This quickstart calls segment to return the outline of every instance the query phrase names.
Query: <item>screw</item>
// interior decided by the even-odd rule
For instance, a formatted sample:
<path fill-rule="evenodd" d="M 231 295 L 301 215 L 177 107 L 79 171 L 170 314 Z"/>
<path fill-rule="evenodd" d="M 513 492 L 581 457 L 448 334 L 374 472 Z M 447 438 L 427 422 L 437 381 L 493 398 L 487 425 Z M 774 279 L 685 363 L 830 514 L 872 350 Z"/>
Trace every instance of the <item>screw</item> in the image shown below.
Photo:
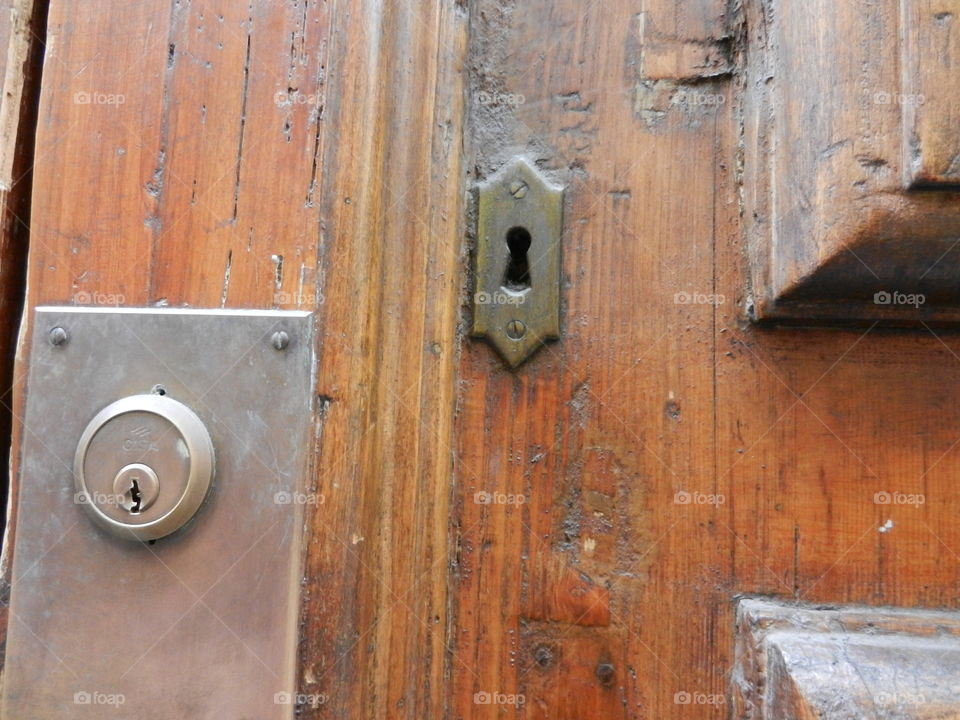
<path fill-rule="evenodd" d="M 517 199 L 522 199 L 527 194 L 528 186 L 524 181 L 516 180 L 510 185 L 510 194 Z"/>
<path fill-rule="evenodd" d="M 275 349 L 282 351 L 289 345 L 289 335 L 284 331 L 281 330 L 274 333 L 272 337 L 272 344 Z"/>
<path fill-rule="evenodd" d="M 614 683 L 616 675 L 615 668 L 611 663 L 605 662 L 599 662 L 595 671 L 595 675 L 603 687 L 611 687 Z"/>
<path fill-rule="evenodd" d="M 526 325 L 521 320 L 511 320 L 506 327 L 506 333 L 508 337 L 514 340 L 519 340 L 523 338 L 527 331 Z"/>
<path fill-rule="evenodd" d="M 554 654 L 551 648 L 545 644 L 541 644 L 536 647 L 533 653 L 535 661 L 540 668 L 547 668 L 552 664 L 554 659 Z"/>
<path fill-rule="evenodd" d="M 55 346 L 59 346 L 65 344 L 69 338 L 68 332 L 63 328 L 58 326 L 50 330 L 49 336 L 51 344 Z"/>

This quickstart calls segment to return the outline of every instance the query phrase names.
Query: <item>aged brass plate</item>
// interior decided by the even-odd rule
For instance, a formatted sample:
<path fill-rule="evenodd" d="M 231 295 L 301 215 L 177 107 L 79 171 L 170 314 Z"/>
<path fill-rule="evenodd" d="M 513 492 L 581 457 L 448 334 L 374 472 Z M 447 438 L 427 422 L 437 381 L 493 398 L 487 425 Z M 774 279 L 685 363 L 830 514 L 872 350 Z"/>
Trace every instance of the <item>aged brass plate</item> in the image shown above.
<path fill-rule="evenodd" d="M 478 210 L 476 272 L 472 336 L 486 338 L 511 367 L 517 367 L 545 342 L 560 337 L 560 286 L 563 189 L 554 185 L 524 159 L 516 158 L 478 187 Z"/>
<path fill-rule="evenodd" d="M 10 720 L 117 717 L 156 720 L 174 718 L 284 720 L 292 718 L 303 512 L 311 501 L 304 484 L 314 417 L 312 319 L 308 312 L 45 308 L 35 310 L 29 373 L 3 697 L 3 718 Z M 151 544 L 113 533 L 91 518 L 75 486 L 74 455 L 90 421 L 118 399 L 154 393 L 189 407 L 205 425 L 216 456 L 212 484 L 201 507 L 185 526 Z M 143 463 L 156 465 L 161 505 L 170 465 L 154 461 L 151 444 L 166 452 L 162 428 L 147 442 L 147 418 L 137 420 L 117 436 L 117 456 L 101 441 L 95 462 L 109 465 L 108 480 L 117 468 Z M 274 342 L 280 331 L 287 333 L 286 344 Z M 144 454 L 126 454 L 140 442 Z"/>

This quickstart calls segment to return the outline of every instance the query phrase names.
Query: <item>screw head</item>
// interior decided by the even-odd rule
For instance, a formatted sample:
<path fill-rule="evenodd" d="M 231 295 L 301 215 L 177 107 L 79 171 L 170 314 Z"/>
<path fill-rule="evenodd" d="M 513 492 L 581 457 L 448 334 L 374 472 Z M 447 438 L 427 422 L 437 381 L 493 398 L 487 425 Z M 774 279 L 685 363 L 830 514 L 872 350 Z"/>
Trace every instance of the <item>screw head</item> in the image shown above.
<path fill-rule="evenodd" d="M 506 327 L 506 333 L 509 338 L 515 340 L 520 340 L 526 335 L 527 329 L 526 325 L 521 320 L 510 320 Z"/>
<path fill-rule="evenodd" d="M 529 187 L 526 182 L 520 180 L 516 180 L 511 183 L 510 189 L 511 195 L 517 199 L 523 199 L 527 193 Z"/>
<path fill-rule="evenodd" d="M 540 668 L 547 668 L 553 663 L 554 657 L 554 653 L 550 646 L 542 644 L 536 647 L 533 653 L 535 661 Z"/>
<path fill-rule="evenodd" d="M 49 338 L 52 345 L 57 346 L 63 345 L 68 341 L 69 337 L 68 332 L 62 327 L 58 326 L 51 329 L 49 333 Z"/>
<path fill-rule="evenodd" d="M 279 351 L 284 350 L 289 344 L 289 336 L 287 332 L 281 330 L 274 333 L 271 341 L 274 348 Z"/>
<path fill-rule="evenodd" d="M 609 687 L 613 685 L 616 675 L 615 666 L 608 662 L 602 662 L 597 665 L 595 672 L 596 677 L 604 687 Z"/>

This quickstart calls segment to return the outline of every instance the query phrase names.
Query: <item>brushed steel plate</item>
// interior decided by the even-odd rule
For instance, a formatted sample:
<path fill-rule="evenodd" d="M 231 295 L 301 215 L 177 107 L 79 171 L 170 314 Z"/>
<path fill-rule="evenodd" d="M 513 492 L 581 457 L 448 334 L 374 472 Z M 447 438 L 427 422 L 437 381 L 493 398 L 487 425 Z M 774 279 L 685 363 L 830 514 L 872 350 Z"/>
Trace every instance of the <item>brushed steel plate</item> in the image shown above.
<path fill-rule="evenodd" d="M 91 718 L 278 720 L 292 718 L 302 545 L 305 481 L 314 417 L 313 320 L 307 312 L 41 307 L 35 311 L 29 373 L 3 697 L 4 719 Z M 103 408 L 123 396 L 150 392 L 157 385 L 195 411 L 209 430 L 217 455 L 216 475 L 205 503 L 187 525 L 168 537 L 147 544 L 116 537 L 95 525 L 75 499 L 73 456 L 86 424 Z M 270 340 L 278 329 L 290 335 L 287 347 L 278 351 Z M 56 346 L 50 342 L 50 330 L 64 327 L 69 341 Z"/>

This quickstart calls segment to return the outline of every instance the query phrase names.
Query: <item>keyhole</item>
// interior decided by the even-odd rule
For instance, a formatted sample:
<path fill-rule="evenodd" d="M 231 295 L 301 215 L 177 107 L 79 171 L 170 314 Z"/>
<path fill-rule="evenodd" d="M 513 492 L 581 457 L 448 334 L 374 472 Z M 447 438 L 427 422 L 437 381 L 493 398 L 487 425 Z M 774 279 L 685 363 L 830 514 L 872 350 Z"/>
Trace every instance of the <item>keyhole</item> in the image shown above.
<path fill-rule="evenodd" d="M 127 491 L 131 499 L 131 506 L 129 512 L 132 514 L 136 514 L 140 513 L 142 497 L 138 481 L 135 477 L 131 482 L 131 488 Z"/>
<path fill-rule="evenodd" d="M 510 254 L 510 258 L 505 273 L 503 284 L 508 290 L 521 291 L 531 287 L 529 269 L 528 253 L 532 240 L 531 234 L 526 228 L 517 226 L 510 229 L 506 235 L 506 241 Z"/>

